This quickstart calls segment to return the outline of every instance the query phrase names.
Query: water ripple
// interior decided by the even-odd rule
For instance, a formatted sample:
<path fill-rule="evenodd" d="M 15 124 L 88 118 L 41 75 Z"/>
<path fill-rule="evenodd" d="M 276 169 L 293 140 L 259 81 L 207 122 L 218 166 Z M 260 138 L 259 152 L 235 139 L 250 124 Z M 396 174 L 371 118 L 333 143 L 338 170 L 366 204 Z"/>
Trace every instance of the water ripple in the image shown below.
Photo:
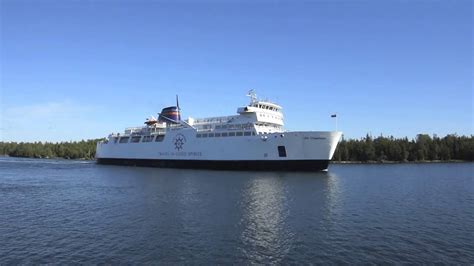
<path fill-rule="evenodd" d="M 474 164 L 384 165 L 333 165 L 328 173 L 286 173 L 203 171 L 103 166 L 81 161 L 0 158 L 0 264 L 154 264 L 158 263 L 169 264 L 362 264 L 402 263 L 413 264 L 474 264 Z"/>

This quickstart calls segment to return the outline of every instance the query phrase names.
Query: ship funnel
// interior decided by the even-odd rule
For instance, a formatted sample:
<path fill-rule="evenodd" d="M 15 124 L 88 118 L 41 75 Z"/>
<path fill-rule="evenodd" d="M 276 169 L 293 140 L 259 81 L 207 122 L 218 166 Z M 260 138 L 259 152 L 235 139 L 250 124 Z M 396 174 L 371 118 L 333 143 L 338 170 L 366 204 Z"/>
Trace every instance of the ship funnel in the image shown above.
<path fill-rule="evenodd" d="M 180 122 L 180 118 L 179 109 L 177 106 L 170 106 L 172 107 L 167 107 L 162 109 L 161 113 L 159 115 L 159 120 L 160 122 L 173 123 L 178 123 Z"/>

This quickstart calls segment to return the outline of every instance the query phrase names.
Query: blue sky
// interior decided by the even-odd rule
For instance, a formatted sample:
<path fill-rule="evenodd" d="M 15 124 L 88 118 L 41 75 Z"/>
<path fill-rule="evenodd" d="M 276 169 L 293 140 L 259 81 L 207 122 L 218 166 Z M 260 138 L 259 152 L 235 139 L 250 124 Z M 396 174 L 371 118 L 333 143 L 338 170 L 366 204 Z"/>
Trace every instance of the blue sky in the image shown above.
<path fill-rule="evenodd" d="M 174 104 L 175 95 L 179 94 L 183 117 L 200 117 L 235 114 L 237 107 L 247 103 L 246 92 L 253 87 L 261 97 L 275 101 L 284 107 L 287 130 L 331 130 L 336 127 L 330 113 L 339 113 L 339 128 L 350 138 L 360 138 L 367 133 L 413 137 L 419 133 L 444 135 L 450 133 L 473 135 L 473 6 L 471 1 L 279 1 L 226 1 L 177 1 L 24 1 L 2 0 L 0 4 L 1 29 L 0 44 L 0 115 L 0 136 L 3 141 L 64 141 L 103 137 L 112 132 L 122 131 L 124 127 L 142 124 L 145 118 L 160 111 L 162 107 Z"/>

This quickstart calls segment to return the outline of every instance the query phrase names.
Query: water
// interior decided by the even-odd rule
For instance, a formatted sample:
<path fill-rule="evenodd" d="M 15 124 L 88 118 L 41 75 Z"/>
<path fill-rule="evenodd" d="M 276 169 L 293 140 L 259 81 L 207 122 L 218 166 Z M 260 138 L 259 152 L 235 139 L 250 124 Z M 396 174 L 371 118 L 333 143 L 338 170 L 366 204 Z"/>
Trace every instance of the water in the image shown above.
<path fill-rule="evenodd" d="M 332 165 L 328 173 L 226 172 L 107 166 L 81 161 L 0 158 L 0 264 L 25 263 L 158 263 L 200 264 L 259 263 L 271 264 L 308 263 L 474 263 L 474 163 L 444 164 L 357 165 Z"/>

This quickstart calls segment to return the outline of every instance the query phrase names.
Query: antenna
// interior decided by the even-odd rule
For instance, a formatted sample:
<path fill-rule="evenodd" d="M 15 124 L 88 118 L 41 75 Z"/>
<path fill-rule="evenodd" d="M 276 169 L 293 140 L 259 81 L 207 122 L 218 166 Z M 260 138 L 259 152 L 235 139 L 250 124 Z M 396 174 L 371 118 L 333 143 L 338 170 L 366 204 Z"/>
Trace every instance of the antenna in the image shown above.
<path fill-rule="evenodd" d="M 246 96 L 247 96 L 251 98 L 251 104 L 256 102 L 257 100 L 257 96 L 254 89 L 251 89 Z"/>
<path fill-rule="evenodd" d="M 332 114 L 331 113 L 331 118 L 335 118 L 336 130 L 337 132 L 338 130 L 338 116 L 337 112 Z"/>

